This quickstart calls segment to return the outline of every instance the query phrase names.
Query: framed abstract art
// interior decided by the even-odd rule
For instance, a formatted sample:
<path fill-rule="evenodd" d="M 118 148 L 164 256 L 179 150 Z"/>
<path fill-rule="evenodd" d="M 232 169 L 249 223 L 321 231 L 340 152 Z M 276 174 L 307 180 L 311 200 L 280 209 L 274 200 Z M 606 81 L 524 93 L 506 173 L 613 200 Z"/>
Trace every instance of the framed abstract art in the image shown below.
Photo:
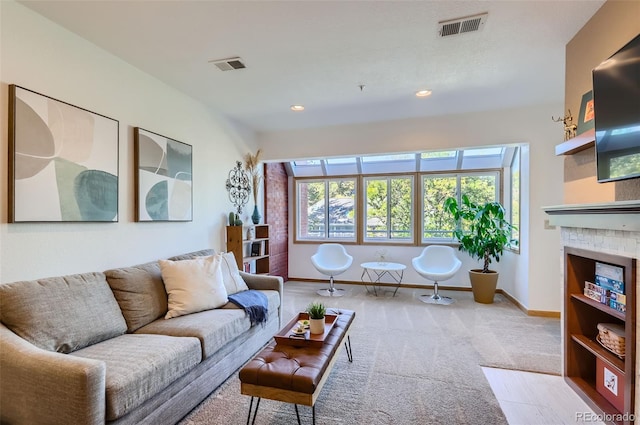
<path fill-rule="evenodd" d="M 136 221 L 142 222 L 153 221 L 192 221 L 192 146 L 158 134 L 136 127 L 134 131 L 135 179 L 136 197 L 135 201 Z"/>
<path fill-rule="evenodd" d="M 119 125 L 118 121 L 16 85 L 9 85 L 9 222 L 118 222 L 118 161 Z"/>

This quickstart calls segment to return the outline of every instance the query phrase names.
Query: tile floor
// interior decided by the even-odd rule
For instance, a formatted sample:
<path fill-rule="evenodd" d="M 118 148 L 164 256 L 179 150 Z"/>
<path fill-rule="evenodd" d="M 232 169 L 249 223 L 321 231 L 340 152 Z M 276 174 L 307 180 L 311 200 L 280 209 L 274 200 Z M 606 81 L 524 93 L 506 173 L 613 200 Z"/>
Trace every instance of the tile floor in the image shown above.
<path fill-rule="evenodd" d="M 603 424 L 586 404 L 565 382 L 561 376 L 483 367 L 484 373 L 510 425 L 552 425 L 586 423 L 594 425 L 599 425 Z"/>

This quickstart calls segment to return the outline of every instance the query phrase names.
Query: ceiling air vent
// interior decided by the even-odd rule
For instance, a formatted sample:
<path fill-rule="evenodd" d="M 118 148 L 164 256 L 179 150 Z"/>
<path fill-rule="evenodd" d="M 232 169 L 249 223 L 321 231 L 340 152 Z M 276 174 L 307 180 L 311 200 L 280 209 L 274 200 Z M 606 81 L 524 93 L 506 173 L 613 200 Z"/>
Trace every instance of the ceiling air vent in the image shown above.
<path fill-rule="evenodd" d="M 241 69 L 246 68 L 245 64 L 242 62 L 241 58 L 237 57 L 230 58 L 217 60 L 208 61 L 213 64 L 222 71 L 227 71 Z"/>
<path fill-rule="evenodd" d="M 438 33 L 439 37 L 444 37 L 482 30 L 488 16 L 488 13 L 484 13 L 476 15 L 439 22 L 439 26 Z"/>

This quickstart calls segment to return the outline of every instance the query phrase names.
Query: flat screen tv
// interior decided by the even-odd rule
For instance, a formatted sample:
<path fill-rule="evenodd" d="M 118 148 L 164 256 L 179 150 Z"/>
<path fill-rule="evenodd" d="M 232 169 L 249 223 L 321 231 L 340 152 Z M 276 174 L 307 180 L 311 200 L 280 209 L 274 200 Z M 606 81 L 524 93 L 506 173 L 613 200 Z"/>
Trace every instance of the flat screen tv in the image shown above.
<path fill-rule="evenodd" d="M 605 182 L 640 177 L 640 34 L 592 71 L 596 149 L 597 175 L 598 182 Z"/>

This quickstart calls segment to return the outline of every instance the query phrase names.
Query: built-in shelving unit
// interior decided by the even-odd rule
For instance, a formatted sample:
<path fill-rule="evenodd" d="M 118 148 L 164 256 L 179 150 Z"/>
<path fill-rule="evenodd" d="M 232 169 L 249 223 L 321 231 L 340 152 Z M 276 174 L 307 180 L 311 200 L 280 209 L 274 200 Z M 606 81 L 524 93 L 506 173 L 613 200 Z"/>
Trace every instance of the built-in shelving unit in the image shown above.
<path fill-rule="evenodd" d="M 624 425 L 634 423 L 628 418 L 633 418 L 635 398 L 635 345 L 636 337 L 635 308 L 636 260 L 631 258 L 569 247 L 565 247 L 565 316 L 564 321 L 565 341 L 564 370 L 565 380 L 592 409 L 595 413 L 607 418 L 608 423 Z M 596 261 L 623 268 L 627 310 L 622 312 L 584 296 L 585 281 L 595 282 Z M 597 390 L 596 377 L 596 363 L 598 359 L 624 378 L 624 386 L 618 390 L 623 391 L 624 405 L 623 412 L 618 409 Z M 625 355 L 622 359 L 605 348 L 596 341 L 598 323 L 615 323 L 623 326 L 625 334 Z"/>
<path fill-rule="evenodd" d="M 266 224 L 249 226 L 254 229 L 254 238 L 247 238 L 248 228 L 241 226 L 226 226 L 227 242 L 227 252 L 233 252 L 240 270 L 246 270 L 244 265 L 248 265 L 252 272 L 259 274 L 268 274 L 270 271 L 269 246 L 269 226 Z"/>
<path fill-rule="evenodd" d="M 581 134 L 570 139 L 560 144 L 555 147 L 555 152 L 556 156 L 563 155 L 571 155 L 594 146 L 595 144 L 595 129 L 590 129 Z"/>

